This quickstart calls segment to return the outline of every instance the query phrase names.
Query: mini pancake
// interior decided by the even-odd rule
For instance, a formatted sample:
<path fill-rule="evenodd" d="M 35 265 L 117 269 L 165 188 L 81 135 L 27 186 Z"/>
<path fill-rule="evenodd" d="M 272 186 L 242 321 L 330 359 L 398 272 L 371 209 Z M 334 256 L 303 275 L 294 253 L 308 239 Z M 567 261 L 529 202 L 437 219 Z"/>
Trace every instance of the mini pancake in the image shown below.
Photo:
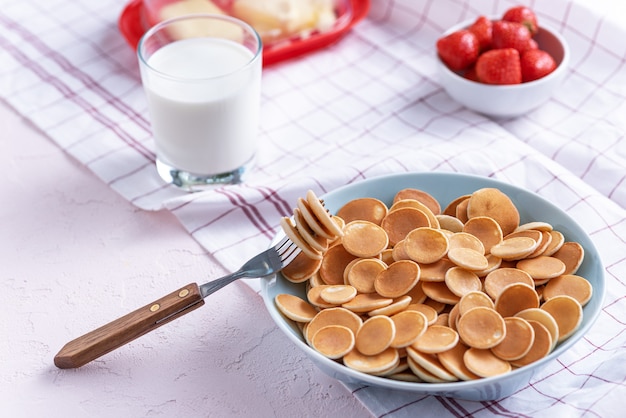
<path fill-rule="evenodd" d="M 416 262 L 427 264 L 436 262 L 445 256 L 448 251 L 449 245 L 448 239 L 444 233 L 437 229 L 426 227 L 413 229 L 406 237 L 404 250 L 409 257 Z"/>
<path fill-rule="evenodd" d="M 423 303 L 413 303 L 406 307 L 406 311 L 416 311 L 422 313 L 425 317 L 428 325 L 432 325 L 436 321 L 438 314 L 436 310 L 432 307 Z"/>
<path fill-rule="evenodd" d="M 311 341 L 316 332 L 322 328 L 329 325 L 341 325 L 347 327 L 356 335 L 363 322 L 359 316 L 345 308 L 337 307 L 320 310 L 317 314 L 308 324 L 306 329 L 305 338 L 307 341 Z"/>
<path fill-rule="evenodd" d="M 294 295 L 288 294 L 279 294 L 275 296 L 275 303 L 280 312 L 288 318 L 297 322 L 310 322 L 318 312 L 316 308 L 306 301 Z"/>
<path fill-rule="evenodd" d="M 406 260 L 410 260 L 410 258 L 406 252 L 405 249 L 405 241 L 403 240 L 398 242 L 397 242 L 395 246 L 392 248 L 392 256 L 395 261 Z"/>
<path fill-rule="evenodd" d="M 565 241 L 564 235 L 560 232 L 553 229 L 550 233 L 552 238 L 550 243 L 548 247 L 544 251 L 543 255 L 551 256 L 562 247 Z"/>
<path fill-rule="evenodd" d="M 436 355 L 421 352 L 411 347 L 407 347 L 407 352 L 408 356 L 407 361 L 412 371 L 419 377 L 428 382 L 434 383 L 449 382 L 453 382 L 459 379 L 445 368 Z"/>
<path fill-rule="evenodd" d="M 410 297 L 411 297 L 411 302 L 414 304 L 421 304 L 427 299 L 427 295 L 423 292 L 422 285 L 421 281 L 417 281 L 419 282 L 410 290 L 405 294 Z"/>
<path fill-rule="evenodd" d="M 434 323 L 431 325 L 439 325 L 448 326 L 456 331 L 456 327 L 450 326 L 450 321 L 449 319 L 450 315 L 449 311 L 444 313 L 438 314 L 436 319 Z"/>
<path fill-rule="evenodd" d="M 546 301 L 557 296 L 562 295 L 570 296 L 577 300 L 582 306 L 585 306 L 591 298 L 593 293 L 593 288 L 590 282 L 581 276 L 573 275 L 563 275 L 552 279 L 547 283 L 544 289 L 543 296 Z"/>
<path fill-rule="evenodd" d="M 318 330 L 313 336 L 311 342 L 311 346 L 321 354 L 331 359 L 338 359 L 349 353 L 355 347 L 355 337 L 352 331 L 347 327 L 339 325 L 327 325 Z"/>
<path fill-rule="evenodd" d="M 350 200 L 337 211 L 336 216 L 338 216 L 344 220 L 346 224 L 355 220 L 365 220 L 373 223 L 377 225 L 381 225 L 382 219 L 388 214 L 388 208 L 383 202 L 378 199 L 367 197 Z"/>
<path fill-rule="evenodd" d="M 396 299 L 390 304 L 384 307 L 375 309 L 366 313 L 370 316 L 382 315 L 391 316 L 405 310 L 411 303 L 411 296 L 404 295 Z"/>
<path fill-rule="evenodd" d="M 520 237 L 525 237 L 530 238 L 536 241 L 539 246 L 543 238 L 543 235 L 541 231 L 537 230 L 527 229 L 522 230 L 517 230 L 503 237 L 503 239 L 508 239 Z"/>
<path fill-rule="evenodd" d="M 483 307 L 491 309 L 495 308 L 494 302 L 488 295 L 481 291 L 472 291 L 462 296 L 458 304 L 454 305 L 457 307 L 459 315 L 463 315 L 470 310 L 477 307 Z"/>
<path fill-rule="evenodd" d="M 320 297 L 326 302 L 330 304 L 339 305 L 347 302 L 351 300 L 355 297 L 357 293 L 357 289 L 352 286 L 348 285 L 332 285 L 323 288 L 320 292 Z"/>
<path fill-rule="evenodd" d="M 546 222 L 540 221 L 532 221 L 519 225 L 519 227 L 513 232 L 516 232 L 526 230 L 536 230 L 544 232 L 549 232 L 553 230 L 553 226 L 550 224 Z"/>
<path fill-rule="evenodd" d="M 341 231 L 345 225 L 345 224 L 344 220 L 336 216 L 331 217 L 333 221 L 337 226 Z M 341 236 L 339 236 L 335 238 L 328 241 L 328 247 L 333 246 L 338 244 L 341 243 Z"/>
<path fill-rule="evenodd" d="M 528 354 L 534 342 L 534 329 L 525 319 L 518 317 L 508 317 L 504 319 L 506 330 L 506 336 L 499 344 L 491 348 L 492 353 L 503 360 L 512 361 L 517 360 Z"/>
<path fill-rule="evenodd" d="M 583 314 L 582 307 L 578 301 L 571 296 L 563 295 L 559 295 L 548 300 L 541 305 L 541 309 L 545 310 L 553 316 L 558 326 L 559 333 L 558 342 L 560 342 L 572 335 L 578 328 L 582 322 Z"/>
<path fill-rule="evenodd" d="M 281 274 L 289 281 L 293 283 L 301 283 L 308 280 L 318 272 L 322 263 L 322 259 L 315 259 L 311 258 L 302 252 L 300 252 L 291 263 L 287 264 L 281 271 Z"/>
<path fill-rule="evenodd" d="M 489 254 L 493 246 L 499 243 L 503 240 L 503 235 L 501 227 L 493 218 L 484 216 L 478 216 L 469 219 L 464 225 L 463 231 L 472 235 L 479 239 L 483 245 L 485 254 Z"/>
<path fill-rule="evenodd" d="M 379 272 L 374 282 L 374 286 L 377 293 L 383 297 L 394 298 L 400 297 L 410 291 L 418 282 L 420 274 L 420 268 L 418 264 L 410 260 L 402 260 L 393 263 L 384 270 Z"/>
<path fill-rule="evenodd" d="M 454 216 L 439 214 L 441 215 L 436 215 L 436 217 L 440 226 L 440 229 L 448 230 L 454 233 L 458 232 L 462 232 L 464 223 Z"/>
<path fill-rule="evenodd" d="M 360 258 L 355 260 L 346 267 L 346 276 L 348 284 L 356 288 L 359 293 L 371 293 L 375 292 L 374 282 L 378 273 L 386 269 L 387 265 L 381 260 L 373 258 L 360 259 Z"/>
<path fill-rule="evenodd" d="M 480 291 L 482 288 L 482 282 L 476 274 L 472 272 L 459 267 L 452 267 L 445 273 L 445 283 L 449 290 L 457 296 L 462 297 L 468 293 L 474 291 Z"/>
<path fill-rule="evenodd" d="M 325 284 L 320 277 L 318 273 L 318 271 L 311 276 L 307 282 L 307 285 L 311 287 L 317 287 L 315 286 L 325 285 Z M 321 260 L 320 263 L 321 265 Z"/>
<path fill-rule="evenodd" d="M 486 257 L 479 252 L 468 248 L 454 248 L 449 250 L 447 254 L 449 260 L 458 266 L 471 271 L 482 271 L 488 267 L 489 263 Z"/>
<path fill-rule="evenodd" d="M 308 203 L 312 213 L 317 219 L 321 225 L 329 231 L 336 237 L 341 237 L 343 234 L 341 229 L 339 225 L 334 221 L 332 217 L 324 206 L 322 202 L 315 194 L 312 190 L 308 190 L 306 196 L 307 203 Z"/>
<path fill-rule="evenodd" d="M 499 344 L 505 338 L 506 334 L 505 322 L 500 314 L 493 309 L 485 307 L 476 307 L 466 312 L 458 318 L 457 329 L 460 337 L 465 344 L 471 347 L 482 349 L 486 349 L 491 348 Z"/>
<path fill-rule="evenodd" d="M 379 255 L 382 251 L 388 247 L 389 241 L 386 231 L 379 226 L 368 221 L 358 220 L 347 223 L 343 229 L 344 235 L 342 241 L 344 247 L 346 251 L 357 257 L 365 258 L 372 257 Z"/>
<path fill-rule="evenodd" d="M 326 288 L 330 287 L 330 285 L 324 285 L 320 285 L 315 287 L 310 287 L 307 292 L 307 300 L 313 305 L 317 307 L 322 309 L 336 307 L 337 304 L 326 302 L 321 296 L 321 292 Z"/>
<path fill-rule="evenodd" d="M 485 248 L 483 244 L 478 237 L 466 232 L 460 232 L 452 234 L 448 237 L 449 245 L 449 249 L 458 248 L 467 248 L 472 249 L 484 255 L 485 253 Z"/>
<path fill-rule="evenodd" d="M 516 367 L 521 367 L 532 363 L 546 356 L 551 352 L 553 345 L 552 338 L 549 332 L 544 325 L 537 321 L 531 320 L 527 320 L 533 329 L 534 333 L 534 338 L 533 343 L 528 353 L 520 359 L 510 361 L 510 364 Z"/>
<path fill-rule="evenodd" d="M 439 360 L 443 366 L 460 380 L 467 381 L 480 378 L 480 377 L 468 369 L 464 362 L 463 357 L 465 352 L 469 348 L 460 341 L 456 346 L 444 352 L 437 354 Z"/>
<path fill-rule="evenodd" d="M 460 201 L 456 207 L 456 212 L 455 216 L 462 222 L 464 223 L 468 221 L 469 217 L 468 216 L 468 211 L 467 211 L 469 203 L 469 197 L 468 199 L 462 200 Z"/>
<path fill-rule="evenodd" d="M 355 347 L 359 352 L 365 355 L 376 355 L 381 353 L 388 348 L 395 337 L 396 332 L 394 323 L 388 316 L 382 315 L 378 315 L 367 319 L 362 325 L 356 334 Z"/>
<path fill-rule="evenodd" d="M 296 228 L 293 222 L 290 218 L 286 217 L 281 217 L 280 224 L 282 229 L 291 241 L 297 245 L 301 250 L 305 254 L 312 259 L 318 260 L 322 258 L 322 253 L 314 249 L 303 239 L 301 235 Z"/>
<path fill-rule="evenodd" d="M 459 334 L 454 330 L 448 326 L 436 325 L 430 325 L 410 347 L 422 353 L 434 354 L 449 350 L 457 344 L 459 340 Z"/>
<path fill-rule="evenodd" d="M 427 299 L 422 303 L 433 308 L 437 313 L 438 314 L 442 313 L 449 305 L 446 303 L 439 301 L 433 299 L 429 297 L 427 297 Z"/>
<path fill-rule="evenodd" d="M 459 196 L 451 201 L 444 209 L 441 214 L 459 218 L 456 215 L 457 211 L 457 207 L 460 203 L 469 199 L 470 195 L 469 194 L 467 195 L 463 195 Z"/>
<path fill-rule="evenodd" d="M 495 300 L 495 310 L 503 317 L 515 316 L 519 312 L 526 309 L 539 307 L 539 298 L 534 288 L 522 283 L 514 283 L 505 287 L 500 293 Z"/>
<path fill-rule="evenodd" d="M 345 284 L 343 275 L 346 268 L 350 262 L 357 258 L 357 257 L 350 253 L 341 245 L 336 245 L 328 249 L 324 255 L 319 270 L 320 276 L 326 284 L 331 285 Z"/>
<path fill-rule="evenodd" d="M 552 240 L 552 236 L 550 232 L 548 231 L 541 231 L 542 237 L 540 243 L 534 252 L 533 252 L 526 257 L 531 258 L 533 258 L 538 256 L 543 255 L 546 250 L 550 245 Z"/>
<path fill-rule="evenodd" d="M 394 373 L 397 368 L 402 367 L 401 363 L 403 359 L 399 357 L 398 361 L 393 365 L 387 369 L 383 370 L 379 372 L 370 373 L 371 375 L 383 377 L 387 377 L 389 374 Z M 408 363 L 406 366 L 408 370 Z"/>
<path fill-rule="evenodd" d="M 360 313 L 364 313 L 387 306 L 393 303 L 393 299 L 384 297 L 376 293 L 369 293 L 365 294 L 358 294 L 350 301 L 341 305 L 343 307 L 353 312 Z"/>
<path fill-rule="evenodd" d="M 460 316 L 460 310 L 459 306 L 460 302 L 456 304 L 452 306 L 452 307 L 448 313 L 448 317 L 447 324 L 443 324 L 458 332 L 457 323 L 458 325 L 458 320 Z M 439 314 L 438 319 L 443 315 L 445 314 Z M 437 320 L 435 323 L 439 322 Z"/>
<path fill-rule="evenodd" d="M 408 374 L 412 374 L 409 369 L 408 363 L 406 359 L 406 355 L 403 357 L 399 349 L 399 361 L 397 365 L 389 370 L 384 372 L 384 376 L 389 377 L 392 375 L 396 375 L 398 374 L 407 372 Z"/>
<path fill-rule="evenodd" d="M 562 261 L 566 265 L 565 271 L 561 274 L 575 274 L 582 263 L 584 258 L 584 249 L 579 243 L 575 242 L 565 242 L 558 251 L 557 251 L 551 256 Z"/>
<path fill-rule="evenodd" d="M 518 237 L 507 238 L 498 244 L 494 245 L 491 249 L 491 254 L 496 256 L 504 260 L 516 260 L 523 259 L 534 251 L 538 246 L 537 241 L 529 237 L 517 236 Z"/>
<path fill-rule="evenodd" d="M 373 374 L 388 370 L 396 366 L 399 362 L 399 355 L 397 349 L 390 347 L 381 353 L 376 355 L 370 356 L 365 355 L 354 349 L 343 357 L 343 361 L 344 365 L 352 369 L 365 373 Z"/>
<path fill-rule="evenodd" d="M 348 280 L 348 275 L 353 265 L 357 263 L 360 260 L 362 260 L 362 258 L 356 257 L 348 263 L 345 267 L 343 273 L 343 284 L 347 285 L 351 285 L 350 284 Z"/>
<path fill-rule="evenodd" d="M 530 274 L 522 270 L 515 268 L 499 268 L 490 273 L 485 277 L 484 284 L 484 290 L 491 298 L 495 300 L 502 290 L 507 286 L 514 283 L 523 283 L 534 288 L 534 282 Z"/>
<path fill-rule="evenodd" d="M 484 349 L 478 349 L 472 347 L 465 351 L 463 358 L 465 364 L 468 369 L 480 377 L 490 377 L 500 375 L 511 371 L 511 364 L 508 362 L 500 359 L 493 354 L 490 350 Z"/>
<path fill-rule="evenodd" d="M 411 207 L 403 207 L 389 211 L 389 212 L 381 222 L 381 226 L 386 232 L 389 238 L 389 242 L 391 246 L 404 239 L 409 232 L 418 227 L 430 227 L 431 223 L 427 215 L 422 210 Z"/>
<path fill-rule="evenodd" d="M 396 329 L 396 335 L 391 343 L 391 347 L 400 348 L 407 347 L 412 344 L 425 332 L 428 327 L 428 322 L 425 315 L 421 312 L 409 310 L 411 311 L 403 311 L 391 316 L 391 320 L 392 320 Z"/>
<path fill-rule="evenodd" d="M 497 257 L 492 254 L 487 254 L 486 257 L 488 264 L 487 268 L 479 271 L 476 271 L 476 273 L 479 277 L 484 278 L 485 276 L 501 267 L 503 263 L 503 261 L 501 258 Z"/>
<path fill-rule="evenodd" d="M 380 255 L 380 260 L 386 264 L 387 265 L 388 265 L 395 261 L 397 261 L 393 259 L 393 248 L 386 248 Z"/>
<path fill-rule="evenodd" d="M 415 375 L 419 382 L 430 383 L 447 383 L 448 381 L 440 378 L 436 376 L 432 373 L 427 370 L 410 357 L 407 357 L 407 362 L 410 368 L 411 372 Z"/>
<path fill-rule="evenodd" d="M 508 196 L 497 188 L 484 188 L 473 192 L 468 200 L 468 205 L 467 210 L 468 218 L 472 218 L 480 216 L 492 217 L 500 226 L 504 237 L 511 233 L 519 226 L 520 216 L 518 211 L 515 205 Z"/>
<path fill-rule="evenodd" d="M 429 221 L 429 225 L 425 225 L 435 228 L 440 228 L 440 225 L 436 215 L 432 211 L 428 206 L 421 202 L 417 200 L 413 199 L 403 199 L 396 202 L 389 208 L 389 212 L 399 209 L 404 208 L 412 208 L 417 209 L 421 211 L 427 216 Z"/>
<path fill-rule="evenodd" d="M 395 195 L 392 203 L 394 204 L 401 200 L 407 200 L 405 199 L 416 200 L 423 204 L 435 215 L 441 214 L 441 208 L 439 203 L 437 199 L 427 192 L 418 189 L 412 188 L 406 188 L 397 192 Z"/>
<path fill-rule="evenodd" d="M 528 321 L 533 320 L 539 322 L 547 329 L 550 334 L 551 338 L 553 342 L 553 349 L 556 344 L 559 336 L 558 325 L 556 321 L 552 315 L 546 311 L 539 308 L 531 308 L 519 312 L 514 316 L 522 318 Z"/>
<path fill-rule="evenodd" d="M 563 261 L 555 257 L 539 256 L 538 257 L 517 261 L 516 267 L 521 270 L 526 271 L 534 280 L 551 279 L 559 276 L 565 273 L 566 267 Z"/>
<path fill-rule="evenodd" d="M 315 250 L 323 253 L 328 247 L 328 239 L 316 234 L 305 220 L 299 208 L 295 208 L 293 212 L 293 216 L 295 224 L 297 230 L 305 241 Z"/>
<path fill-rule="evenodd" d="M 453 305 L 459 302 L 460 298 L 459 296 L 451 292 L 450 290 L 444 282 L 422 282 L 422 289 L 427 296 L 431 299 L 440 303 Z"/>
<path fill-rule="evenodd" d="M 308 225 L 316 234 L 329 240 L 333 240 L 337 237 L 321 223 L 313 213 L 307 201 L 300 197 L 297 201 L 297 208 L 301 213 L 303 218 Z"/>
<path fill-rule="evenodd" d="M 427 263 L 420 263 L 420 281 L 428 281 L 443 282 L 445 279 L 445 274 L 447 270 L 456 266 L 450 260 L 444 257 L 437 261 L 433 263 L 425 264 Z"/>

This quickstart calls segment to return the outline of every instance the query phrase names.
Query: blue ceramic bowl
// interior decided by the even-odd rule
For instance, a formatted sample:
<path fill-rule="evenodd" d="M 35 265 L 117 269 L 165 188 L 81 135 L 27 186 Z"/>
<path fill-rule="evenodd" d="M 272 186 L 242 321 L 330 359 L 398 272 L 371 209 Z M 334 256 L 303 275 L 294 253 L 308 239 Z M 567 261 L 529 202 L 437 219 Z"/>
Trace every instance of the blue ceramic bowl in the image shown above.
<path fill-rule="evenodd" d="M 408 173 L 373 178 L 339 188 L 321 197 L 332 214 L 347 202 L 358 197 L 375 197 L 390 205 L 396 192 L 409 187 L 421 189 L 433 195 L 444 207 L 455 198 L 485 187 L 495 187 L 507 194 L 517 206 L 521 217 L 521 223 L 540 220 L 552 224 L 555 229 L 563 233 L 567 241 L 576 241 L 584 247 L 585 258 L 577 273 L 589 280 L 593 287 L 593 298 L 584 306 L 582 324 L 572 336 L 559 344 L 548 356 L 529 365 L 499 376 L 475 380 L 449 383 L 418 383 L 398 381 L 361 373 L 325 357 L 306 344 L 297 326 L 282 315 L 275 305 L 274 298 L 277 294 L 287 293 L 306 298 L 305 284 L 293 284 L 279 274 L 261 282 L 262 294 L 266 306 L 271 316 L 278 326 L 297 347 L 301 350 L 325 373 L 341 381 L 410 392 L 417 394 L 443 396 L 478 401 L 499 399 L 508 396 L 529 382 L 535 372 L 564 353 L 586 334 L 600 313 L 605 290 L 604 268 L 599 255 L 591 239 L 569 215 L 542 197 L 520 188 L 488 178 L 452 173 Z"/>

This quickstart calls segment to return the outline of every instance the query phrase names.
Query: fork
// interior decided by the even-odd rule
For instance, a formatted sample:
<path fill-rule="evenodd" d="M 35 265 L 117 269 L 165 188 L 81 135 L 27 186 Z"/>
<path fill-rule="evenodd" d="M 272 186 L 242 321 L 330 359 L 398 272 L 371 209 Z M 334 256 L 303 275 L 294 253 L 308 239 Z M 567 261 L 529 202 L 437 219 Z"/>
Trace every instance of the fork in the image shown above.
<path fill-rule="evenodd" d="M 54 358 L 54 364 L 59 368 L 64 369 L 80 367 L 163 325 L 188 313 L 203 305 L 205 298 L 225 286 L 240 278 L 262 278 L 277 273 L 290 263 L 301 251 L 289 238 L 285 237 L 274 246 L 250 259 L 238 270 L 221 278 L 206 283 L 199 286 L 195 283 L 189 284 L 151 303 L 67 343 Z"/>

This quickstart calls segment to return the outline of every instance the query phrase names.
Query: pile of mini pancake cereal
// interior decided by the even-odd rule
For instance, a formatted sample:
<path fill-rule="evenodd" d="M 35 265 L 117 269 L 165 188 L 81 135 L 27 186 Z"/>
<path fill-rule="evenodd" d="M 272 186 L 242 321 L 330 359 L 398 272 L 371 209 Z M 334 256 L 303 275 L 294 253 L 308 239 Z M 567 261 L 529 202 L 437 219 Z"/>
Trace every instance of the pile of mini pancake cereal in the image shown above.
<path fill-rule="evenodd" d="M 576 273 L 585 255 L 580 243 L 569 241 L 548 223 L 538 220 L 520 225 L 519 211 L 508 196 L 497 188 L 483 188 L 457 198 L 443 208 L 433 196 L 419 189 L 408 188 L 398 191 L 390 205 L 371 197 L 358 198 L 346 203 L 331 216 L 312 190 L 298 200 L 293 216 L 280 219 L 283 230 L 302 250 L 295 260 L 283 269 L 282 276 L 293 283 L 307 283 L 307 300 L 291 294 L 276 294 L 275 303 L 283 315 L 297 323 L 307 344 L 323 355 L 357 371 L 404 381 L 442 383 L 496 376 L 529 364 L 548 355 L 557 344 L 572 335 L 581 324 L 584 306 L 592 297 L 592 285 Z"/>

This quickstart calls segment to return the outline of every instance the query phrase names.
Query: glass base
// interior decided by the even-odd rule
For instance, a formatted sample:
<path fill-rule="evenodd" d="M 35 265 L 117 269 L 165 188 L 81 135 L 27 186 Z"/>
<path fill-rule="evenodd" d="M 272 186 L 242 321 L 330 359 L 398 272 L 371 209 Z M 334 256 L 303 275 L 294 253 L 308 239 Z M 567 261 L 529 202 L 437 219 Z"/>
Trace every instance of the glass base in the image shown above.
<path fill-rule="evenodd" d="M 169 184 L 176 186 L 183 190 L 190 192 L 202 191 L 222 185 L 241 183 L 244 179 L 247 172 L 252 164 L 252 159 L 242 166 L 232 171 L 228 172 L 209 175 L 196 174 L 180 170 L 169 165 L 161 161 L 157 158 L 156 163 L 157 172 L 162 179 Z"/>

